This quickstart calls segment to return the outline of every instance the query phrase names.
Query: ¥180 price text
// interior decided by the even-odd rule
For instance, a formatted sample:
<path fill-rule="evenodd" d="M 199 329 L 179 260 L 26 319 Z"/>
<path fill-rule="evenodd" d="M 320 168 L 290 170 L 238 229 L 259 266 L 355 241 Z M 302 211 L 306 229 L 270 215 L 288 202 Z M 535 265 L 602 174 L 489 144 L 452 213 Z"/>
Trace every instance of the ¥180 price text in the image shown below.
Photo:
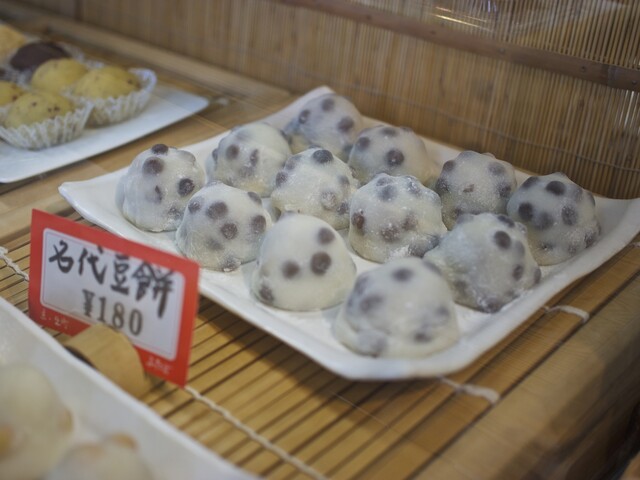
<path fill-rule="evenodd" d="M 124 329 L 134 336 L 140 335 L 143 328 L 143 314 L 138 308 L 132 308 L 128 311 L 123 303 L 118 301 L 113 302 L 105 296 L 96 296 L 95 292 L 83 289 L 84 301 L 83 307 L 85 316 L 94 319 L 118 330 Z"/>

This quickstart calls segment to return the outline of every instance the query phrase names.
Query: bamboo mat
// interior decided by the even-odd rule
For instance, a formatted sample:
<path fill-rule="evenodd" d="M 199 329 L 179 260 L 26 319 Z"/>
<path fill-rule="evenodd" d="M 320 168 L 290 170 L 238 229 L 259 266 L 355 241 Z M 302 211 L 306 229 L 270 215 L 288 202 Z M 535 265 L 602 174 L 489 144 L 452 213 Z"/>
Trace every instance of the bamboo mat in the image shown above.
<path fill-rule="evenodd" d="M 345 478 L 408 478 L 427 470 L 434 461 L 442 462 L 448 449 L 489 412 L 499 406 L 502 399 L 587 325 L 598 320 L 598 313 L 626 290 L 638 287 L 640 280 L 640 249 L 636 240 L 592 274 L 576 282 L 549 302 L 548 309 L 539 311 L 506 339 L 467 368 L 446 378 L 390 382 L 352 382 L 334 375 L 287 346 L 202 297 L 194 328 L 188 386 L 235 418 L 238 423 L 231 423 L 187 390 L 162 383 L 142 397 L 142 401 L 167 420 L 204 445 L 242 468 L 265 477 L 278 479 L 316 477 Z M 28 275 L 30 242 L 28 234 L 20 235 L 3 245 L 10 263 L 0 260 L 0 295 L 26 313 L 28 281 L 19 272 Z M 466 389 L 467 386 L 483 387 L 500 395 L 496 405 Z M 586 312 L 593 318 L 588 324 L 579 315 L 554 307 L 567 305 Z M 65 212 L 67 217 L 86 224 L 75 212 Z M 448 459 L 448 466 L 455 470 L 455 462 Z"/>

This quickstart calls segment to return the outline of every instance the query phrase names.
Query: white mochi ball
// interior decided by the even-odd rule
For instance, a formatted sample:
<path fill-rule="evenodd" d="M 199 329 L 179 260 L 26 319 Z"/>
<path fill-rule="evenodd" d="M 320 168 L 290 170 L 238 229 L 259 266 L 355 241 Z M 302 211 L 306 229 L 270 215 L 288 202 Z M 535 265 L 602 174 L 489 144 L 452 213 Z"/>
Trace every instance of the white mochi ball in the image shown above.
<path fill-rule="evenodd" d="M 385 174 L 379 174 L 370 182 L 359 189 L 351 199 L 349 239 L 351 245 L 357 254 L 366 259 L 379 263 L 383 263 L 393 258 L 412 256 L 420 257 L 439 242 L 439 237 L 447 231 L 442 219 L 440 198 L 435 192 L 423 186 L 414 176 L 392 176 Z"/>
<path fill-rule="evenodd" d="M 311 148 L 289 158 L 276 178 L 276 187 L 271 195 L 272 205 L 282 212 L 295 212 L 315 216 L 327 222 L 333 227 L 337 229 L 347 228 L 349 224 L 349 209 L 351 197 L 357 189 L 358 183 L 354 178 L 349 167 L 341 160 L 325 149 L 317 148 Z"/>
<path fill-rule="evenodd" d="M 286 310 L 301 311 L 318 310 L 334 306 L 343 301 L 355 281 L 356 269 L 342 237 L 327 223 L 315 217 L 292 213 L 282 216 L 266 234 L 261 246 L 251 284 L 252 291 L 259 300 L 266 304 Z"/>
<path fill-rule="evenodd" d="M 265 123 L 257 122 L 236 127 L 220 141 L 219 145 L 205 161 L 205 166 L 209 180 L 218 180 L 224 183 L 244 190 L 256 192 L 261 196 L 268 196 L 274 188 L 276 175 L 291 154 L 291 150 L 286 138 L 280 130 Z"/>
<path fill-rule="evenodd" d="M 285 127 L 284 132 L 288 137 L 293 153 L 298 153 L 312 146 L 317 146 L 327 149 L 344 161 L 348 160 L 349 154 L 357 136 L 364 126 L 362 116 L 355 106 L 345 97 L 333 93 L 329 93 L 311 100 L 305 104 L 297 116 Z"/>
<path fill-rule="evenodd" d="M 341 308 L 333 326 L 333 334 L 349 348 L 361 354 L 388 357 L 422 357 L 443 349 L 455 343 L 459 337 L 454 304 L 451 290 L 437 267 L 430 262 L 415 257 L 392 260 L 386 264 L 358 276 L 354 288 Z"/>
<path fill-rule="evenodd" d="M 187 207 L 183 220 L 176 233 L 175 242 L 179 250 L 186 256 L 198 262 L 203 267 L 221 271 L 231 271 L 236 269 L 242 264 L 255 259 L 261 241 L 266 231 L 272 224 L 271 217 L 264 207 L 258 194 L 234 188 L 219 182 L 209 184 L 194 194 Z"/>
<path fill-rule="evenodd" d="M 363 130 L 359 135 L 349 156 L 348 164 L 353 169 L 355 177 L 363 183 L 368 183 L 377 173 L 386 173 L 390 175 L 410 175 L 416 177 L 422 184 L 432 184 L 438 176 L 439 169 L 437 165 L 428 155 L 424 142 L 408 127 L 397 127 L 381 125 Z"/>
<path fill-rule="evenodd" d="M 506 213 L 506 205 L 511 195 L 515 190 L 517 185 L 514 167 L 507 162 L 496 159 L 492 154 L 482 154 L 470 151 L 466 151 L 459 154 L 455 159 L 445 162 L 434 188 L 442 200 L 443 222 L 451 230 L 459 216 L 467 213 L 476 214 L 486 212 L 500 214 Z"/>
<path fill-rule="evenodd" d="M 528 178 L 514 194 L 507 205 L 507 211 L 513 219 L 526 225 L 529 244 L 534 257 L 540 265 L 552 265 L 565 261 L 596 243 L 601 233 L 601 227 L 596 215 L 594 196 L 573 182 L 562 172 L 548 175 Z"/>
<path fill-rule="evenodd" d="M 161 144 L 157 144 L 136 156 L 125 175 L 120 180 L 117 188 L 116 202 L 124 216 L 137 227 L 154 232 L 175 230 L 179 225 L 187 203 L 192 194 L 203 186 L 205 179 L 205 172 L 191 153 Z"/>
<path fill-rule="evenodd" d="M 438 246 L 426 254 L 424 258 L 436 264 L 441 270 L 453 289 L 456 302 L 484 312 L 495 312 L 540 281 L 541 271 L 532 256 L 526 240 L 526 228 L 521 224 L 515 222 L 507 216 L 485 213 L 476 215 L 468 214 L 460 216 L 454 228 L 443 238 Z"/>

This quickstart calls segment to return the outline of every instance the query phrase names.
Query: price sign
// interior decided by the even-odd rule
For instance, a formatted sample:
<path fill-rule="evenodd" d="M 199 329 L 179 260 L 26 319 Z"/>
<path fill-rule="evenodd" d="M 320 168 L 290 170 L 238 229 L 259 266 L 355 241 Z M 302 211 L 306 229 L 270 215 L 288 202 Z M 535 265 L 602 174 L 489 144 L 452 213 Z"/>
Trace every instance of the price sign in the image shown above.
<path fill-rule="evenodd" d="M 31 318 L 42 325 L 73 336 L 92 324 L 103 323 L 126 334 L 138 351 L 145 369 L 151 373 L 180 385 L 186 383 L 193 322 L 196 313 L 198 297 L 197 283 L 200 267 L 193 261 L 137 243 L 34 209 L 32 216 L 31 266 L 29 292 L 29 308 Z"/>

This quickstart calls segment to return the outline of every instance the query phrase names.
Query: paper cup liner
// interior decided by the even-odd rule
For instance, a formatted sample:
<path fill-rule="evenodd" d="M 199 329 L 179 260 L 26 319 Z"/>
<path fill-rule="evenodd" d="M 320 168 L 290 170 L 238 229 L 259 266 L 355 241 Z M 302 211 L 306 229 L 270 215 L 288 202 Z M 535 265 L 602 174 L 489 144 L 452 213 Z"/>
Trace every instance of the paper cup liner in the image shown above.
<path fill-rule="evenodd" d="M 12 103 L 2 106 L 0 106 L 0 125 L 2 125 L 11 107 Z"/>
<path fill-rule="evenodd" d="M 119 97 L 111 97 L 104 99 L 91 99 L 93 107 L 88 123 L 89 126 L 96 127 L 115 124 L 136 116 L 145 108 L 151 98 L 151 94 L 157 82 L 157 77 L 153 71 L 146 69 L 130 69 L 129 71 L 137 76 L 141 84 L 141 89 Z M 71 96 L 75 99 L 81 99 L 81 97 Z"/>
<path fill-rule="evenodd" d="M 2 80 L 22 84 L 28 84 L 31 74 L 30 72 L 21 72 L 12 68 L 9 64 L 2 64 L 0 67 L 3 71 Z"/>
<path fill-rule="evenodd" d="M 8 143 L 19 148 L 33 150 L 39 150 L 68 142 L 80 136 L 83 130 L 93 106 L 86 102 L 76 102 L 76 109 L 63 115 L 40 122 L 28 125 L 22 125 L 16 128 L 10 128 L 0 127 L 0 137 Z"/>

